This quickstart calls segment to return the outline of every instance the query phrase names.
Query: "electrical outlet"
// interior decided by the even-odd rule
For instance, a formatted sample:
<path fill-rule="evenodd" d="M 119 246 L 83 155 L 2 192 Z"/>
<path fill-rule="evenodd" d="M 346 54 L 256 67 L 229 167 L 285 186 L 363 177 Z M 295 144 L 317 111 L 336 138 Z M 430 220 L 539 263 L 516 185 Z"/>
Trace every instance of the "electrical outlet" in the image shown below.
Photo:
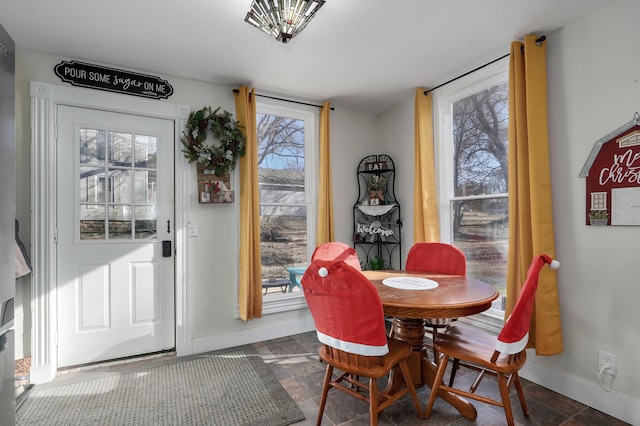
<path fill-rule="evenodd" d="M 604 366 L 608 366 L 603 371 L 604 374 L 615 376 L 617 372 L 616 367 L 616 355 L 602 351 L 599 351 L 598 366 L 598 371 L 601 371 Z"/>

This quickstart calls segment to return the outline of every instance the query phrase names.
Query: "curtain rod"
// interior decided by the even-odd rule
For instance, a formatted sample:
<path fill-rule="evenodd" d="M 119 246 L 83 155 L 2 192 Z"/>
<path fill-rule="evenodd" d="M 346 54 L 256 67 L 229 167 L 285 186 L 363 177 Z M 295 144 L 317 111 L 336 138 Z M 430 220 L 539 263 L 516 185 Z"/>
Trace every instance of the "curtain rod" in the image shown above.
<path fill-rule="evenodd" d="M 463 74 L 453 78 L 441 84 L 440 84 L 433 88 L 424 91 L 423 94 L 426 95 L 430 92 L 464 77 L 472 73 L 488 66 L 496 62 L 509 56 L 511 54 L 506 54 L 489 62 L 475 68 Z M 537 45 L 546 40 L 546 36 L 542 35 L 535 41 Z"/>
<path fill-rule="evenodd" d="M 255 96 L 259 97 L 263 97 L 276 100 L 282 101 L 299 104 L 303 105 L 316 107 L 321 108 L 324 106 L 320 105 L 319 105 L 308 103 L 282 98 L 270 96 L 256 93 Z M 239 89 L 233 89 L 234 94 L 235 93 L 239 93 Z M 335 108 L 330 106 L 330 110 L 335 110 Z"/>

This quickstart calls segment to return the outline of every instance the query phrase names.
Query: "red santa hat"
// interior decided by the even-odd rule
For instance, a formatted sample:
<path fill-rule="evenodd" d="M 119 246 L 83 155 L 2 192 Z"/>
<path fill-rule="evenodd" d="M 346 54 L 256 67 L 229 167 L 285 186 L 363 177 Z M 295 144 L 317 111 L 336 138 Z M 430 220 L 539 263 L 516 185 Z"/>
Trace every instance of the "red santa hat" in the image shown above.
<path fill-rule="evenodd" d="M 551 259 L 548 255 L 542 254 L 534 258 L 528 270 L 524 285 L 512 312 L 504 325 L 502 330 L 498 336 L 495 349 L 501 353 L 510 354 L 514 354 L 523 350 L 526 346 L 528 342 L 531 315 L 535 298 L 535 293 L 537 289 L 539 273 L 545 264 L 549 264 L 551 269 L 557 269 L 559 266 L 559 261 Z"/>
<path fill-rule="evenodd" d="M 348 264 L 357 270 L 361 270 L 360 262 L 354 248 L 344 243 L 335 241 L 337 242 L 331 242 L 325 243 L 317 247 L 312 255 L 311 260 L 312 261 L 319 259 L 326 260 L 341 260 Z"/>
<path fill-rule="evenodd" d="M 376 290 L 369 280 L 358 270 L 343 261 L 331 261 L 316 259 L 306 270 L 301 280 L 302 287 L 315 324 L 319 341 L 332 347 L 351 353 L 368 356 L 383 356 L 389 352 L 387 342 L 383 308 Z"/>

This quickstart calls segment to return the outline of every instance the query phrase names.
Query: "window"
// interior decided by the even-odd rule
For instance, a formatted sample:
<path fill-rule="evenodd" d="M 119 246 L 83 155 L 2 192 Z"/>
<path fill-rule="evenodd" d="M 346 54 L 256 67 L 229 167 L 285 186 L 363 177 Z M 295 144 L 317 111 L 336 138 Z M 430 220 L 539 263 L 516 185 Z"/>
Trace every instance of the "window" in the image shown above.
<path fill-rule="evenodd" d="M 493 284 L 501 295 L 488 313 L 502 318 L 504 308 L 503 301 L 506 294 L 506 281 L 508 246 L 508 84 L 508 60 L 503 60 L 490 67 L 486 67 L 435 92 L 436 134 L 436 151 L 438 166 L 439 214 L 443 241 L 452 243 L 462 249 L 467 257 L 467 275 Z"/>
<path fill-rule="evenodd" d="M 591 193 L 591 210 L 606 210 L 607 208 L 606 199 L 607 193 L 605 192 L 595 192 Z"/>
<path fill-rule="evenodd" d="M 78 226 L 81 240 L 89 240 L 93 243 L 98 240 L 129 240 L 152 239 L 156 237 L 157 145 L 157 136 L 90 128 L 80 128 L 79 155 L 79 202 L 80 218 Z"/>
<path fill-rule="evenodd" d="M 306 109 L 286 107 L 272 102 L 262 102 L 257 103 L 258 168 L 260 195 L 260 224 L 263 290 L 265 301 L 293 297 L 303 298 L 301 289 L 297 284 L 315 246 L 315 185 L 316 181 L 315 170 L 317 143 L 317 112 Z"/>

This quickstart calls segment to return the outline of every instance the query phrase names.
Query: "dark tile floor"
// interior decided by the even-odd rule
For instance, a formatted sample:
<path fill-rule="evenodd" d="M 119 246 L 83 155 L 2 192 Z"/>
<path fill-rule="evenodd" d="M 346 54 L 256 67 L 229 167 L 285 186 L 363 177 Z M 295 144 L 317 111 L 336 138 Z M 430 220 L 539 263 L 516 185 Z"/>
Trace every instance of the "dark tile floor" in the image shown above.
<path fill-rule="evenodd" d="M 306 420 L 294 424 L 298 426 L 315 425 L 317 416 L 325 367 L 318 359 L 317 352 L 320 345 L 315 331 L 266 341 L 240 347 L 248 354 L 254 353 L 261 357 L 306 416 Z M 511 398 L 516 425 L 613 426 L 627 425 L 621 421 L 531 382 L 522 380 L 530 414 L 528 418 L 523 416 L 515 390 Z M 450 425 L 474 425 L 478 426 L 505 425 L 506 421 L 501 408 L 474 402 L 479 415 L 475 421 L 470 421 L 461 416 L 456 410 L 441 400 L 437 400 L 430 418 L 425 420 L 418 419 L 409 396 L 405 395 L 400 401 L 383 411 L 379 417 L 379 426 Z M 160 355 L 134 358 L 126 361 L 117 361 L 59 371 L 55 381 L 62 383 L 68 380 L 85 380 L 116 372 L 135 371 L 142 367 L 146 368 L 181 361 L 173 352 Z M 346 425 L 350 426 L 369 425 L 368 405 L 364 402 L 333 390 L 329 395 L 323 419 L 322 426 Z M 483 380 L 478 391 L 494 397 L 498 394 L 497 384 L 489 377 Z M 475 376 L 469 371 L 461 370 L 456 377 L 456 384 L 472 382 Z M 416 390 L 423 410 L 429 397 L 429 389 L 424 387 Z"/>
<path fill-rule="evenodd" d="M 315 332 L 310 332 L 261 342 L 250 345 L 264 359 L 281 383 L 305 414 L 306 420 L 295 425 L 314 425 L 317 416 L 325 365 L 319 362 L 317 355 L 318 343 Z M 523 380 L 524 390 L 530 413 L 528 418 L 523 416 L 517 395 L 513 394 L 511 398 L 516 425 L 613 426 L 628 424 L 531 382 Z M 391 406 L 381 413 L 379 420 L 380 426 L 407 426 L 427 424 L 438 425 L 506 425 L 503 410 L 499 407 L 473 402 L 479 414 L 475 421 L 470 421 L 458 414 L 456 410 L 441 400 L 437 401 L 429 420 L 418 420 L 409 396 L 405 396 L 400 402 Z M 322 425 L 369 425 L 368 405 L 364 402 L 333 390 L 329 395 Z M 484 392 L 488 395 L 499 395 L 496 383 L 490 378 L 484 378 L 477 392 Z M 456 377 L 456 384 L 467 382 L 471 383 L 474 377 L 471 371 L 465 372 L 461 370 Z M 418 396 L 424 409 L 429 396 L 429 389 L 425 387 L 418 390 Z"/>

